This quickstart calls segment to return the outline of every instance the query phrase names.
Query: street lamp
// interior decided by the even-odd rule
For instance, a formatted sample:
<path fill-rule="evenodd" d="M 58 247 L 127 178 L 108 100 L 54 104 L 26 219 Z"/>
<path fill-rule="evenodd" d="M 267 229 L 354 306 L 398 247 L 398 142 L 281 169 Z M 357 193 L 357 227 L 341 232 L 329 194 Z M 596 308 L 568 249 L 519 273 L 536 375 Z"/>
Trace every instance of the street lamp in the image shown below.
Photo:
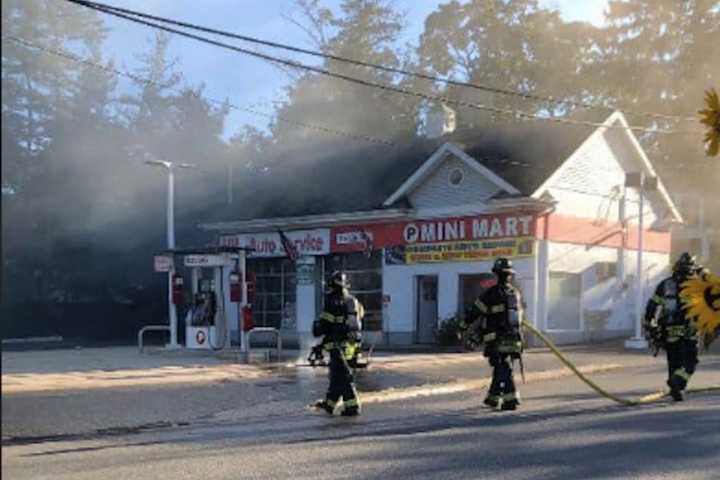
<path fill-rule="evenodd" d="M 152 159 L 147 159 L 143 162 L 148 165 L 165 168 L 168 173 L 167 219 L 167 242 L 169 251 L 175 249 L 174 205 L 174 171 L 176 168 L 187 169 L 192 169 L 197 167 L 192 164 L 171 162 Z M 173 287 L 172 282 L 174 271 L 174 264 L 168 272 L 168 300 L 169 314 L 170 336 L 170 343 L 165 347 L 173 349 L 179 348 L 177 330 L 177 311 L 173 299 L 172 291 Z"/>
<path fill-rule="evenodd" d="M 626 174 L 626 187 L 633 187 L 637 188 L 639 196 L 638 219 L 638 246 L 635 284 L 635 315 L 634 336 L 625 341 L 625 347 L 629 349 L 646 349 L 648 345 L 647 341 L 642 334 L 643 298 L 643 267 L 644 213 L 644 198 L 646 192 L 651 192 L 657 189 L 657 177 L 650 176 L 646 177 L 643 172 L 635 172 Z"/>

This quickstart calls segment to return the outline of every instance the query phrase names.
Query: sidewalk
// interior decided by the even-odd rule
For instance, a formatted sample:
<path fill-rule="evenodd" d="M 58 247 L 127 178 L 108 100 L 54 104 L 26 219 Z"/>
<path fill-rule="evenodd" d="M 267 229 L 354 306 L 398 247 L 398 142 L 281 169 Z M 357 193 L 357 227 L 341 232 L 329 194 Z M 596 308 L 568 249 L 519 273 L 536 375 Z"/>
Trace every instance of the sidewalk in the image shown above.
<path fill-rule="evenodd" d="M 207 418 L 245 419 L 297 412 L 322 395 L 327 387 L 327 369 L 295 366 L 306 362 L 298 351 L 287 351 L 283 362 L 242 364 L 205 354 L 178 352 L 139 354 L 133 346 L 71 350 L 2 352 L 2 437 L 31 437 L 75 434 L 162 424 L 172 425 Z M 369 404 L 398 401 L 409 398 L 479 389 L 485 386 L 490 374 L 486 359 L 479 352 L 457 353 L 413 353 L 375 352 L 368 369 L 358 371 L 357 384 L 364 400 Z M 575 364 L 588 374 L 623 376 L 625 371 L 651 370 L 662 376 L 665 360 L 642 352 L 630 352 L 615 344 L 572 346 L 564 350 Z M 573 375 L 546 349 L 531 349 L 524 357 L 528 382 L 543 382 Z M 700 369 L 703 378 L 720 367 L 720 355 L 714 353 L 701 357 Z"/>
<path fill-rule="evenodd" d="M 130 387 L 144 387 L 201 384 L 250 380 L 282 375 L 291 375 L 297 364 L 305 364 L 305 354 L 297 350 L 284 350 L 282 360 L 266 363 L 260 355 L 254 356 L 251 363 L 241 363 L 233 352 L 219 355 L 213 352 L 151 350 L 140 355 L 135 347 L 99 348 L 2 352 L 2 395 Z M 450 378 L 475 377 L 487 368 L 487 361 L 480 352 L 446 353 L 416 353 L 407 348 L 394 351 L 386 350 L 373 352 L 370 370 L 405 377 L 393 379 L 399 383 L 446 381 Z M 562 350 L 579 366 L 610 364 L 629 365 L 653 364 L 662 361 L 642 352 L 624 350 L 620 341 L 602 344 L 570 346 Z M 525 364 L 527 370 L 545 370 L 562 367 L 547 348 L 532 348 L 525 353 Z M 385 386 L 393 381 L 378 382 Z"/>

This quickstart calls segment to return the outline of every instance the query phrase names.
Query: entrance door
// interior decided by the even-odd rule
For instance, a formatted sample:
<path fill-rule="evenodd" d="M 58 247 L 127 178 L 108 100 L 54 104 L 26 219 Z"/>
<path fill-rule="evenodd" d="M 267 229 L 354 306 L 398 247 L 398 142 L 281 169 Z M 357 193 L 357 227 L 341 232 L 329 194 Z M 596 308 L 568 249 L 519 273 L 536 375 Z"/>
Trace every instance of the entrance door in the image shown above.
<path fill-rule="evenodd" d="M 435 343 L 435 332 L 438 322 L 437 280 L 437 276 L 417 276 L 417 341 L 419 343 Z"/>

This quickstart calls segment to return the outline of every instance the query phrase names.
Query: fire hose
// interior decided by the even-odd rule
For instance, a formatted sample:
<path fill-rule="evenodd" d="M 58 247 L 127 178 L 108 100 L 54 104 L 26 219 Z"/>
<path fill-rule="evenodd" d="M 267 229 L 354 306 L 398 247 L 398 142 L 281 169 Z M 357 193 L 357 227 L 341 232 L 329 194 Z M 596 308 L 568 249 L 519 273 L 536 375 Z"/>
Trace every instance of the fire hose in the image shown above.
<path fill-rule="evenodd" d="M 609 392 L 598 385 L 577 369 L 575 365 L 561 352 L 553 342 L 531 324 L 523 320 L 522 324 L 525 328 L 537 336 L 545 345 L 549 347 L 556 357 L 578 377 L 592 389 L 605 398 L 626 406 L 636 406 L 660 400 L 669 395 L 669 391 L 661 391 L 635 399 L 631 399 L 620 397 Z M 720 390 L 720 384 L 708 387 L 687 389 L 687 391 L 696 393 Z"/>

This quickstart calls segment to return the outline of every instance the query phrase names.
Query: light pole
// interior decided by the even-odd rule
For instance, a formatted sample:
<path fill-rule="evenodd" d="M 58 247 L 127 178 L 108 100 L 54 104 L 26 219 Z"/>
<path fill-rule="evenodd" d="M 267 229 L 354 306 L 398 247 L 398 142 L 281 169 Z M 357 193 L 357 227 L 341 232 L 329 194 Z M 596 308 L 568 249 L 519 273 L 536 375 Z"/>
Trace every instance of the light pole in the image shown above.
<path fill-rule="evenodd" d="M 168 250 L 175 250 L 174 206 L 174 168 L 180 168 L 191 169 L 196 167 L 195 165 L 150 159 L 143 162 L 149 165 L 161 167 L 166 169 L 168 173 L 167 210 L 167 238 Z M 173 301 L 173 296 L 172 292 L 173 288 L 173 276 L 175 272 L 174 264 L 168 272 L 168 300 L 169 314 L 170 336 L 170 342 L 166 347 L 171 349 L 175 349 L 179 348 L 177 330 L 177 312 L 176 307 Z"/>
<path fill-rule="evenodd" d="M 626 186 L 637 187 L 639 195 L 638 222 L 638 246 L 635 285 L 635 315 L 634 336 L 625 341 L 625 347 L 629 349 L 646 349 L 648 344 L 642 333 L 643 299 L 643 279 L 644 221 L 644 206 L 645 192 L 654 191 L 657 187 L 657 177 L 647 177 L 641 172 L 626 175 Z"/>

